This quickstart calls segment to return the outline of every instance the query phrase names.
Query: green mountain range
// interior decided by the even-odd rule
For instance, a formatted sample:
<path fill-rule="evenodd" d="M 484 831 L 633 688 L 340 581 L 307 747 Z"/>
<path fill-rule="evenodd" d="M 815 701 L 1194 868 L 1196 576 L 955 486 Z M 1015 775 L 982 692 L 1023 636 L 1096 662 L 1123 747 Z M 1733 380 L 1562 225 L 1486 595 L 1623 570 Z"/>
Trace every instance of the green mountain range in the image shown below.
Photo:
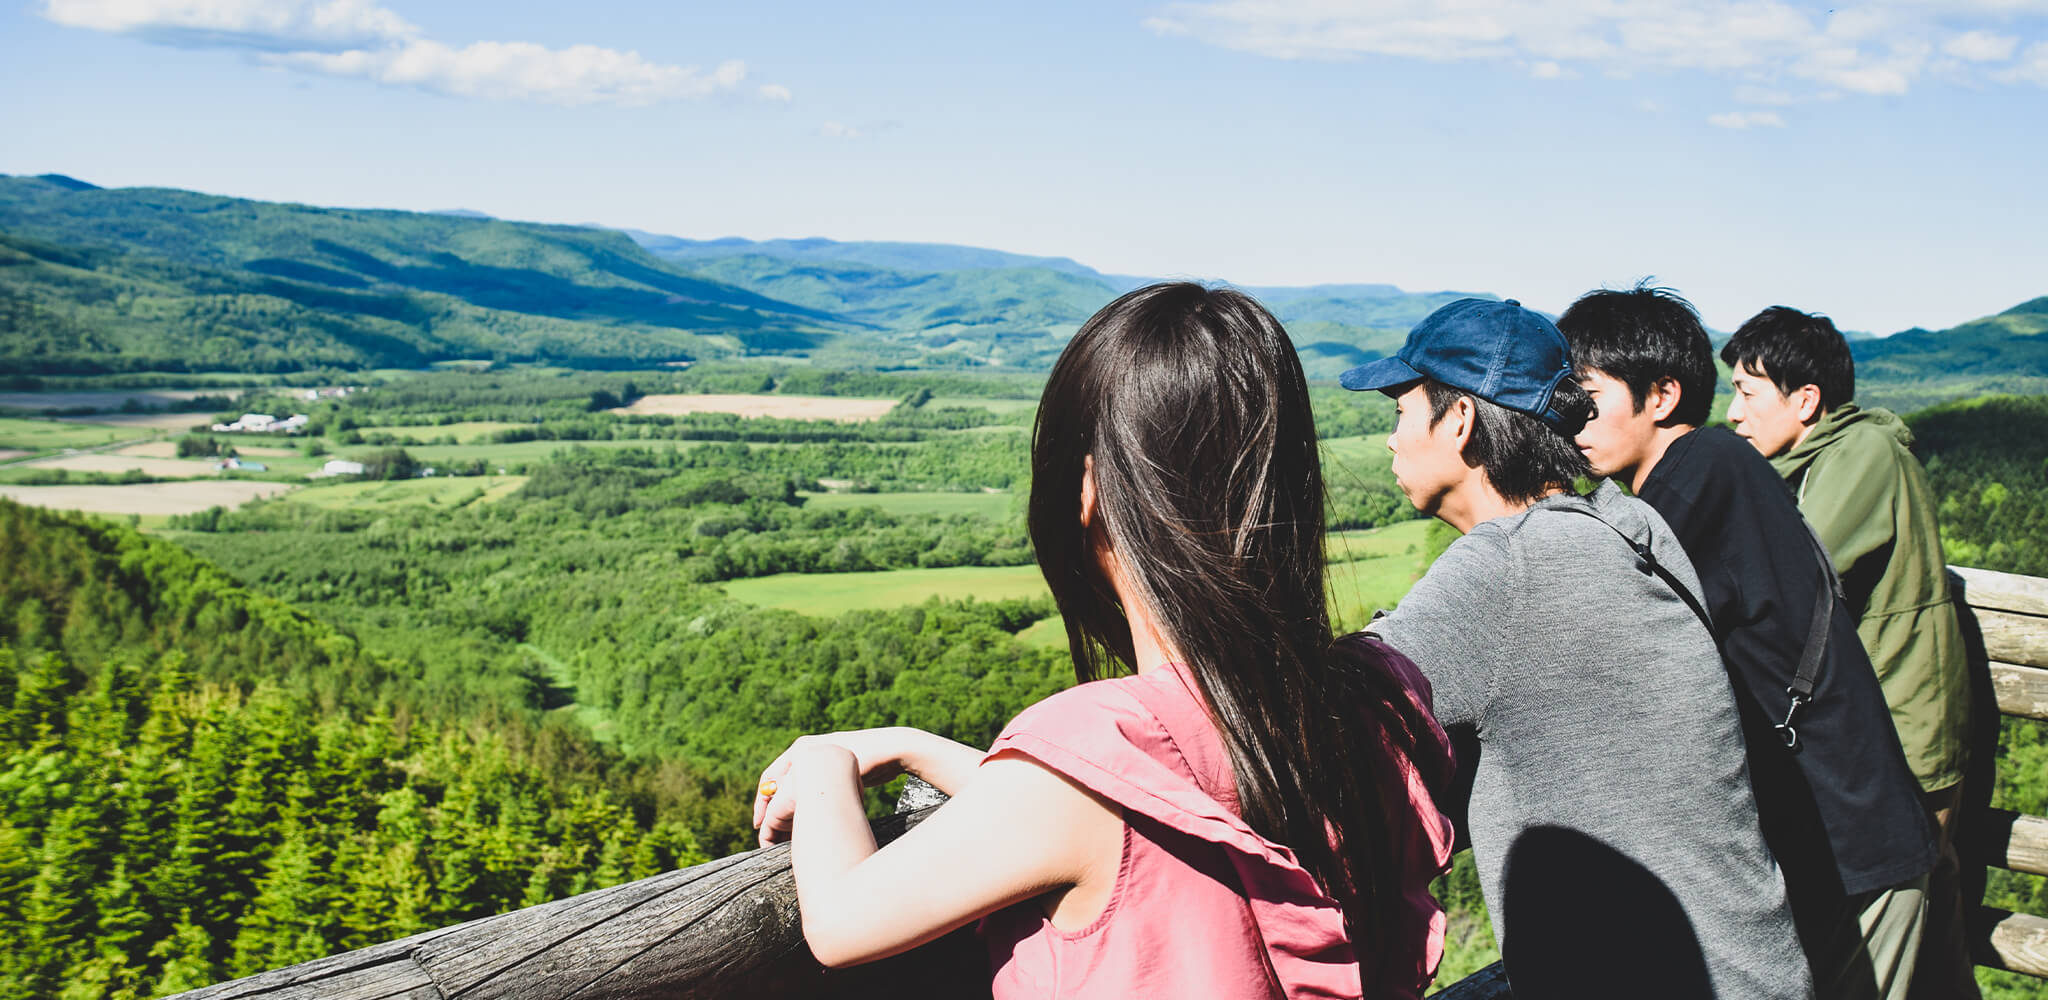
<path fill-rule="evenodd" d="M 272 371 L 318 367 L 412 366 L 459 358 L 547 361 L 585 367 L 612 367 L 740 354 L 805 351 L 825 343 L 847 326 L 831 316 L 702 278 L 649 256 L 622 234 L 590 228 L 526 224 L 425 213 L 333 209 L 261 202 L 165 189 L 101 189 L 66 178 L 0 178 L 0 367 L 35 373 L 216 369 Z"/>
<path fill-rule="evenodd" d="M 783 355 L 860 368 L 996 367 L 1043 371 L 1080 323 L 1111 298 L 1152 279 L 1103 274 L 1071 260 L 941 244 L 737 239 L 694 241 L 642 232 L 510 222 L 463 210 L 427 213 L 341 209 L 271 203 L 166 189 L 104 189 L 66 176 L 0 177 L 0 369 L 27 375 L 159 371 L 406 367 L 467 358 L 605 368 L 745 355 Z M 1311 371 L 1323 376 L 1396 348 L 1406 328 L 1453 294 L 1409 294 L 1386 284 L 1253 289 L 1296 326 Z"/>
<path fill-rule="evenodd" d="M 703 276 L 908 336 L 895 345 L 892 362 L 932 364 L 947 358 L 988 360 L 1030 368 L 1048 366 L 1073 330 L 1111 297 L 1160 279 L 1102 273 L 1064 257 L 1033 257 L 974 247 L 904 242 L 840 242 L 821 238 L 756 241 L 733 238 L 702 241 L 626 229 L 639 244 L 661 258 L 693 268 Z M 1312 376 L 1333 377 L 1339 370 L 1397 351 L 1409 328 L 1440 305 L 1475 292 L 1410 293 L 1386 283 L 1300 286 L 1245 286 L 1287 324 Z"/>
<path fill-rule="evenodd" d="M 162 189 L 105 189 L 61 175 L 0 178 L 0 372 L 21 375 L 162 371 L 409 367 L 454 360 L 545 362 L 583 368 L 617 368 L 748 355 L 780 355 L 851 368 L 1047 368 L 1078 324 L 1116 295 L 1155 279 L 1101 273 L 1069 259 L 932 243 L 722 239 L 698 241 L 634 230 L 511 222 L 464 210 L 427 213 L 321 208 Z M 1852 344 L 1861 377 L 1892 403 L 1920 405 L 1984 391 L 2040 392 L 2048 385 L 2048 297 L 1944 331 L 1914 330 Z M 1313 378 L 1397 351 L 1410 327 L 1441 304 L 1473 292 L 1410 292 L 1380 283 L 1249 288 L 1287 325 Z"/>

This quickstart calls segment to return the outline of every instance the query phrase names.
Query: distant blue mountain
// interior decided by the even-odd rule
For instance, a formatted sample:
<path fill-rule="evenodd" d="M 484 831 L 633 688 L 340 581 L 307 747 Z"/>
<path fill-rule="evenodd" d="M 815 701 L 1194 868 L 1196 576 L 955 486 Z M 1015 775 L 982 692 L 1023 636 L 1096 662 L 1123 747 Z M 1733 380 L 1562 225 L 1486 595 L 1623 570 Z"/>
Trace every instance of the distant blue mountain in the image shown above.
<path fill-rule="evenodd" d="M 1041 268 L 1100 281 L 1114 288 L 1117 282 L 1067 257 L 1038 257 L 982 248 L 933 243 L 865 241 L 842 242 L 823 238 L 783 239 L 756 241 L 733 237 L 699 241 L 624 228 L 626 235 L 657 256 L 675 261 L 753 255 L 808 262 L 826 261 L 864 265 L 898 271 L 931 273 L 1008 268 Z"/>
<path fill-rule="evenodd" d="M 69 191 L 90 191 L 101 190 L 100 186 L 61 174 L 50 173 L 38 175 L 36 179 L 44 181 Z"/>
<path fill-rule="evenodd" d="M 984 248 L 932 243 L 844 242 L 821 238 L 760 240 L 733 238 L 695 240 L 628 229 L 622 231 L 651 253 L 714 280 L 886 330 L 923 335 L 923 349 L 975 353 L 999 340 L 1003 364 L 1049 364 L 1073 329 L 1114 296 L 1161 278 L 1106 274 L 1065 257 L 1037 257 Z M 1320 377 L 1397 350 L 1407 330 L 1440 305 L 1465 296 L 1495 298 L 1488 293 L 1409 292 L 1390 284 L 1353 283 L 1304 286 L 1240 286 L 1272 309 L 1293 334 L 1311 374 Z"/>

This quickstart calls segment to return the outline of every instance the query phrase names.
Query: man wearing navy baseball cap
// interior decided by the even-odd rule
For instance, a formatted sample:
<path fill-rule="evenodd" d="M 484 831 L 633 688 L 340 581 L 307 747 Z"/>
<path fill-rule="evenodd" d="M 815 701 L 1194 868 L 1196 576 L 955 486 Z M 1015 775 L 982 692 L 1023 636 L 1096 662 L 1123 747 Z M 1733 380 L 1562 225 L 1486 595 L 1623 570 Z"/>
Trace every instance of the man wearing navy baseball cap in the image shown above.
<path fill-rule="evenodd" d="M 1671 531 L 1652 509 L 1608 483 L 1582 497 L 1572 489 L 1589 469 L 1573 438 L 1593 412 L 1591 399 L 1571 376 L 1569 346 L 1550 320 L 1516 302 L 1467 298 L 1443 306 L 1414 328 L 1398 355 L 1345 371 L 1341 384 L 1394 397 L 1398 424 L 1388 440 L 1398 484 L 1414 506 L 1462 532 L 1397 608 L 1368 628 L 1419 664 L 1432 682 L 1438 720 L 1464 739 L 1461 763 L 1472 779 L 1467 822 L 1483 890 L 1516 998 L 1635 996 L 1649 983 L 1675 997 L 1809 998 L 1813 993 L 1778 869 L 1760 833 L 1735 700 L 1707 621 L 1695 572 Z"/>

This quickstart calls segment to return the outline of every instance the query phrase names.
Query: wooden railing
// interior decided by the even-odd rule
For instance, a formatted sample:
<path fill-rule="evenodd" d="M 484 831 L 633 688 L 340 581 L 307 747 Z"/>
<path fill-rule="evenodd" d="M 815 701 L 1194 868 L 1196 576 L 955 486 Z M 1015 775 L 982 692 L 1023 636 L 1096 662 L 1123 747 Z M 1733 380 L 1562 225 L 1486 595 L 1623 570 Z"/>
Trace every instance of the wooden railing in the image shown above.
<path fill-rule="evenodd" d="M 820 968 L 803 943 L 787 845 L 746 853 L 663 875 L 182 994 L 180 1000 L 635 1000 L 642 998 L 981 998 L 989 995 L 986 959 L 970 928 L 889 960 L 845 971 Z M 2048 580 L 1960 568 L 1951 579 L 1967 606 L 1974 678 L 1980 686 L 1979 752 L 1997 748 L 1996 713 L 2048 721 Z M 1987 808 L 1970 812 L 1964 828 L 1964 862 L 2048 876 L 2048 819 Z M 1983 965 L 2048 978 L 2048 919 L 1982 907 L 1972 927 L 1976 960 Z M 1437 993 L 1444 1000 L 1507 1000 L 1511 991 L 1497 963 Z M 890 841 L 935 809 L 907 795 L 900 814 L 875 823 L 878 840 Z"/>
<path fill-rule="evenodd" d="M 1951 580 L 1969 611 L 1965 624 L 1971 645 L 1971 663 L 1988 667 L 1971 673 L 1981 687 L 1973 751 L 1988 766 L 1998 747 L 1998 718 L 1985 703 L 1995 704 L 1998 714 L 2048 721 L 2048 580 L 1953 566 Z M 2048 877 L 2048 819 L 1987 807 L 1992 767 L 1980 765 L 1972 776 L 1978 799 L 1963 817 L 1960 848 L 1965 866 L 1983 865 Z M 1972 922 L 1973 957 L 1982 965 L 2048 978 L 2048 918 L 1981 907 Z"/>

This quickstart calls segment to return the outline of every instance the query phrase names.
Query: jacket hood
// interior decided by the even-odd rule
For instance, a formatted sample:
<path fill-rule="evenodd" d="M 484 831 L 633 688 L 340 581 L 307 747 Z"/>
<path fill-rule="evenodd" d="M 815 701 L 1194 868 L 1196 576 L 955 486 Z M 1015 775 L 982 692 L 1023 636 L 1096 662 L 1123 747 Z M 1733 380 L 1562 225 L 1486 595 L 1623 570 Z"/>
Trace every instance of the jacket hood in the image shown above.
<path fill-rule="evenodd" d="M 1865 408 L 1851 402 L 1834 409 L 1818 422 L 1804 440 L 1783 454 L 1771 459 L 1772 466 L 1788 478 L 1806 466 L 1824 449 L 1853 428 L 1865 428 L 1882 432 L 1894 438 L 1902 447 L 1911 448 L 1914 438 L 1906 422 L 1892 411 L 1877 407 Z"/>

